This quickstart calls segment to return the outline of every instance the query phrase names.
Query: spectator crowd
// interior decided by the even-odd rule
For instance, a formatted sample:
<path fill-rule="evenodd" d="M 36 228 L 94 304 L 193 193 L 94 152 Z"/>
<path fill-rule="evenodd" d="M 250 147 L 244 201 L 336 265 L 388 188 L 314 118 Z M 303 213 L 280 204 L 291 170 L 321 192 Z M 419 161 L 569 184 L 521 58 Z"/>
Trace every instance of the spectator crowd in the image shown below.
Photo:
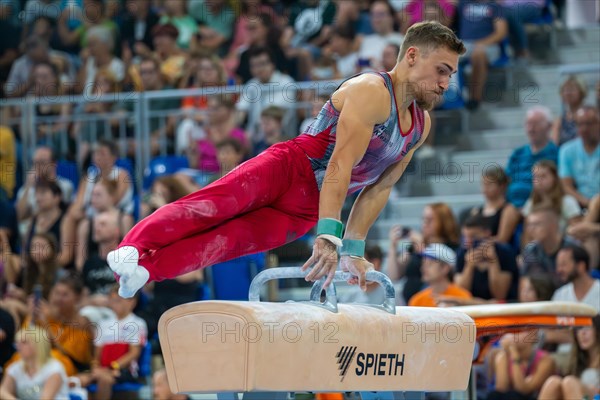
<path fill-rule="evenodd" d="M 565 1 L 527 0 L 354 0 L 0 0 L 0 93 L 13 103 L 0 109 L 0 398 L 67 398 L 74 387 L 85 388 L 94 399 L 109 399 L 119 384 L 140 383 L 147 375 L 148 354 L 161 356 L 157 335 L 158 318 L 168 308 L 203 298 L 199 291 L 207 278 L 201 270 L 174 279 L 150 284 L 132 300 L 119 297 L 106 257 L 135 223 L 164 205 L 202 188 L 272 145 L 304 132 L 317 115 L 333 90 L 304 89 L 299 83 L 344 79 L 365 71 L 392 70 L 408 27 L 423 20 L 436 20 L 454 29 L 468 48 L 459 68 L 468 72 L 464 105 L 472 113 L 487 101 L 485 88 L 491 66 L 508 51 L 516 64 L 527 65 L 533 61 L 524 25 L 536 21 L 552 9 L 559 18 Z M 569 76 L 560 86 L 561 114 L 555 116 L 544 104 L 528 108 L 522 128 L 528 144 L 514 149 L 505 166 L 487 166 L 481 177 L 482 204 L 455 215 L 450 204 L 435 201 L 423 208 L 421 229 L 394 226 L 389 232 L 389 249 L 369 245 L 367 258 L 399 285 L 397 305 L 433 307 L 491 303 L 562 301 L 588 304 L 600 311 L 600 85 L 592 87 L 577 76 Z M 590 398 L 600 393 L 600 316 L 591 328 L 538 332 L 535 342 L 519 333 L 503 336 L 488 355 L 487 399 Z M 129 95 L 160 92 L 176 94 L 152 99 L 148 104 L 147 143 L 139 142 L 136 102 Z M 147 175 L 143 187 L 137 184 L 133 166 L 146 148 L 163 171 Z M 166 372 L 157 366 L 151 383 L 155 398 L 177 399 L 168 389 Z M 350 293 L 348 301 L 381 302 L 382 292 L 370 285 L 366 293 Z M 35 123 L 29 128 L 17 122 L 30 112 Z M 79 97 L 80 101 L 53 101 L 66 95 Z M 597 104 L 586 103 L 590 89 L 594 91 Z M 238 91 L 217 90 L 226 86 L 238 86 Z M 19 106 L 33 100 L 33 109 Z M 423 151 L 435 144 L 431 138 Z"/>

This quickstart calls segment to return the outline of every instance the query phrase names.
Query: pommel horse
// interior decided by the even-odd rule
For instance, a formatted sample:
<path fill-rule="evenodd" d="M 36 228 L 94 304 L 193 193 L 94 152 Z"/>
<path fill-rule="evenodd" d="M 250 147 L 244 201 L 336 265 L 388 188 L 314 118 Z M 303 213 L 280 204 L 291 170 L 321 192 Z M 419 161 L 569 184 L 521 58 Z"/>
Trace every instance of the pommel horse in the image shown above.
<path fill-rule="evenodd" d="M 261 287 L 270 280 L 305 277 L 307 273 L 296 267 L 267 269 L 258 274 L 251 283 L 248 301 L 200 301 L 174 307 L 163 314 L 159 322 L 158 331 L 170 388 L 173 393 L 216 393 L 219 400 L 237 399 L 237 393 L 244 393 L 244 399 L 287 399 L 292 392 L 345 392 L 362 399 L 397 399 L 422 398 L 424 392 L 465 391 L 468 387 L 472 362 L 476 356 L 477 330 L 476 319 L 481 306 L 446 308 L 396 307 L 394 286 L 385 274 L 374 271 L 367 272 L 367 280 L 379 283 L 385 289 L 385 302 L 380 305 L 354 304 L 338 304 L 334 282 L 347 281 L 352 275 L 337 271 L 333 282 L 325 292 L 325 300 L 321 301 L 324 278 L 314 284 L 308 301 L 277 303 L 260 301 Z M 592 322 L 588 311 L 575 310 L 577 324 L 588 325 Z M 495 310 L 488 307 L 487 312 L 496 313 L 514 306 L 504 305 Z"/>

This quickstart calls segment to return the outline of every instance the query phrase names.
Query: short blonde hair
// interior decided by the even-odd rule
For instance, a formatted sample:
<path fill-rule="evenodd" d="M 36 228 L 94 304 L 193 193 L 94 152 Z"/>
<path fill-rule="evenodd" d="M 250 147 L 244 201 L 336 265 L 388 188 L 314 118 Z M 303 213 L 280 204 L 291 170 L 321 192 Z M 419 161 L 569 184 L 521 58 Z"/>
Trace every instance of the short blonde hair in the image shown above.
<path fill-rule="evenodd" d="M 35 350 L 37 367 L 40 367 L 46 364 L 51 358 L 51 346 L 49 334 L 44 328 L 36 325 L 32 325 L 20 329 L 15 335 L 15 342 L 29 342 L 34 346 Z"/>
<path fill-rule="evenodd" d="M 566 85 L 570 84 L 574 84 L 580 92 L 582 102 L 587 96 L 587 86 L 585 82 L 579 77 L 575 75 L 571 75 L 567 77 L 567 79 L 561 84 L 560 89 L 560 93 L 562 93 Z"/>
<path fill-rule="evenodd" d="M 402 60 L 408 49 L 413 46 L 434 50 L 440 47 L 444 47 L 462 56 L 466 51 L 464 44 L 451 29 L 436 21 L 425 21 L 414 24 L 408 29 L 403 41 L 398 57 L 398 61 Z"/>

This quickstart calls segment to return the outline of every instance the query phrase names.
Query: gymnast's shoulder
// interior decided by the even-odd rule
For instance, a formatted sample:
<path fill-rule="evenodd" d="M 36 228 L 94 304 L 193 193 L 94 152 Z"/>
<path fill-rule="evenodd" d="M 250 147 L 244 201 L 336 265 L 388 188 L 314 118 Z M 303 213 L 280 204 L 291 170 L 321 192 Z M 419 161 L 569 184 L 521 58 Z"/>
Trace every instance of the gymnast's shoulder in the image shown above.
<path fill-rule="evenodd" d="M 349 108 L 363 115 L 371 115 L 381 122 L 385 121 L 389 116 L 389 106 L 391 99 L 390 93 L 386 86 L 382 77 L 375 74 L 363 74 L 352 78 L 343 83 L 340 87 L 331 97 L 332 102 L 336 109 L 342 111 L 344 107 Z"/>

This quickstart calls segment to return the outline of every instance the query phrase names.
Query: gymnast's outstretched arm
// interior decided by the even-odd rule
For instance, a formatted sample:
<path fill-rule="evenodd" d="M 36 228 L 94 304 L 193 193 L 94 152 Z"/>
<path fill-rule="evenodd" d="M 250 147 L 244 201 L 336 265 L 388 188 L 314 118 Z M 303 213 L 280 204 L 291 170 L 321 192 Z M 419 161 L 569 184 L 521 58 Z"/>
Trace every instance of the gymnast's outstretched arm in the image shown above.
<path fill-rule="evenodd" d="M 384 122 L 389 116 L 390 95 L 387 89 L 382 83 L 381 78 L 371 74 L 365 74 L 347 81 L 332 96 L 332 102 L 340 112 L 336 135 L 336 143 L 325 174 L 320 194 L 319 205 L 319 219 L 328 219 L 340 220 L 342 207 L 346 197 L 351 178 L 352 168 L 358 164 L 365 154 L 373 133 L 373 128 L 376 124 Z M 329 285 L 333 278 L 337 265 L 337 257 L 335 243 L 319 236 L 315 241 L 311 258 L 304 264 L 303 271 L 313 266 L 305 278 L 309 280 L 316 280 L 327 275 L 325 287 Z"/>

